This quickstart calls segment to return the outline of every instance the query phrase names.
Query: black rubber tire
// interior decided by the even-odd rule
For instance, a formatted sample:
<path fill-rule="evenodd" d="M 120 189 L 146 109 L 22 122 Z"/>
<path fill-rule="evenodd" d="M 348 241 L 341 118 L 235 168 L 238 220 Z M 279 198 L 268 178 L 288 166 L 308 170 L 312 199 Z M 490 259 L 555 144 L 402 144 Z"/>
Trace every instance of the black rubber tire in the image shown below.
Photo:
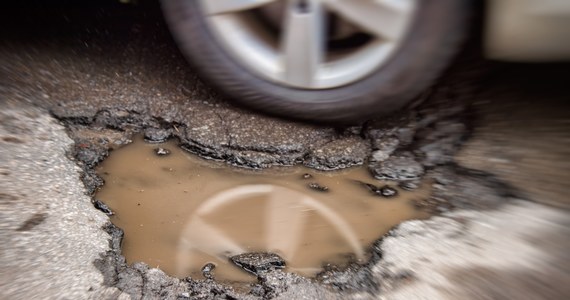
<path fill-rule="evenodd" d="M 170 29 L 182 52 L 206 79 L 231 98 L 249 107 L 274 115 L 313 122 L 338 123 L 350 123 L 359 122 L 390 113 L 402 108 L 435 81 L 458 51 L 462 40 L 467 30 L 467 17 L 470 9 L 469 0 L 423 0 L 408 35 L 392 58 L 374 73 L 354 83 L 336 88 L 319 90 L 299 89 L 277 84 L 259 77 L 241 65 L 225 52 L 216 40 L 206 24 L 197 0 L 161 0 L 163 11 Z"/>

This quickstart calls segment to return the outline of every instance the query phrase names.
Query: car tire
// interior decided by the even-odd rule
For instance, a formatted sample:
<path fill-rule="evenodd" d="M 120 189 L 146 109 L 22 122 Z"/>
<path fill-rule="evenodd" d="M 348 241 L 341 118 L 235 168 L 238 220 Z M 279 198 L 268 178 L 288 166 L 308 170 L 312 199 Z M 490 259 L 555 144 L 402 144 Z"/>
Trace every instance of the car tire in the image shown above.
<path fill-rule="evenodd" d="M 467 19 L 470 8 L 468 0 L 423 0 L 405 37 L 395 52 L 386 63 L 367 76 L 357 81 L 339 87 L 323 89 L 305 89 L 288 86 L 268 80 L 244 67 L 222 47 L 209 27 L 200 7 L 200 1 L 192 0 L 161 0 L 163 11 L 170 29 L 181 51 L 204 78 L 232 99 L 246 106 L 266 113 L 283 117 L 313 122 L 336 123 L 354 123 L 382 116 L 403 108 L 436 80 L 458 51 L 463 38 L 467 31 Z"/>

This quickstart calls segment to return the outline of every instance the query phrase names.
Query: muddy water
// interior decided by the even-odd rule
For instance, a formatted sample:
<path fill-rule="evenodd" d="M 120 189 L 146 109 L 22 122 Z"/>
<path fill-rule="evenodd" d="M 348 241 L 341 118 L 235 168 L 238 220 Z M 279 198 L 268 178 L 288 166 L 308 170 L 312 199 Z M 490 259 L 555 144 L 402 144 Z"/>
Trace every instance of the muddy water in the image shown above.
<path fill-rule="evenodd" d="M 314 275 L 324 263 L 344 264 L 350 256 L 365 261 L 367 247 L 396 224 L 407 219 L 427 217 L 424 213 L 415 210 L 410 203 L 412 198 L 428 196 L 426 188 L 411 192 L 399 190 L 397 196 L 389 198 L 374 195 L 368 188 L 357 181 L 383 185 L 369 176 L 366 168 L 355 168 L 343 171 L 323 173 L 302 167 L 277 168 L 261 171 L 237 169 L 222 163 L 202 160 L 178 148 L 174 142 L 159 144 L 146 144 L 138 137 L 134 143 L 114 151 L 97 169 L 106 184 L 96 196 L 116 212 L 111 221 L 125 231 L 123 253 L 129 263 L 141 261 L 177 277 L 201 277 L 201 268 L 210 261 L 217 266 L 214 272 L 216 279 L 232 281 L 248 281 L 254 278 L 230 263 L 227 257 L 245 252 L 270 251 L 281 255 L 287 261 L 287 270 L 310 276 Z M 170 155 L 158 156 L 154 150 L 159 147 L 170 150 Z"/>

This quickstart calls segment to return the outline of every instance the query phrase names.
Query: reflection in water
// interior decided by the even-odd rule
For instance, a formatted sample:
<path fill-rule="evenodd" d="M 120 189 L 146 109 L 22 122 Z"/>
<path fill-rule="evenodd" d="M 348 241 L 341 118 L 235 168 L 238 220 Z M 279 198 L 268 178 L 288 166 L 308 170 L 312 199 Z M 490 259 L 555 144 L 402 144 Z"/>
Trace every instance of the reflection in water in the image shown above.
<path fill-rule="evenodd" d="M 288 270 L 310 276 L 315 274 L 325 262 L 345 264 L 350 254 L 361 260 L 366 259 L 366 247 L 396 224 L 407 219 L 425 217 L 423 213 L 416 211 L 409 202 L 414 197 L 425 197 L 429 191 L 423 189 L 413 192 L 400 191 L 400 197 L 383 198 L 373 194 L 355 180 L 376 184 L 382 184 L 369 176 L 365 168 L 355 168 L 343 171 L 323 173 L 301 167 L 277 168 L 261 171 L 237 169 L 220 163 L 199 159 L 177 148 L 174 142 L 159 145 L 146 144 L 139 138 L 135 143 L 115 151 L 97 170 L 105 180 L 105 186 L 96 196 L 117 213 L 111 220 L 126 232 L 122 251 L 129 262 L 142 261 L 176 276 L 200 276 L 200 270 L 208 261 L 218 265 L 214 272 L 217 279 L 236 281 L 252 280 L 251 276 L 230 264 L 228 257 L 245 252 L 266 251 L 277 253 L 287 261 Z M 172 154 L 158 157 L 153 150 L 158 147 L 169 149 Z M 325 192 L 309 188 L 312 182 L 330 188 Z M 308 172 L 313 176 L 302 176 Z"/>
<path fill-rule="evenodd" d="M 365 259 L 363 247 L 358 240 L 357 235 L 343 217 L 325 205 L 305 194 L 297 191 L 282 187 L 270 185 L 245 185 L 225 191 L 205 201 L 196 209 L 190 222 L 186 225 L 181 238 L 181 245 L 178 252 L 179 273 L 184 272 L 184 268 L 193 265 L 188 254 L 192 250 L 197 250 L 214 255 L 222 261 L 229 256 L 250 252 L 239 244 L 233 237 L 226 234 L 225 228 L 231 226 L 239 226 L 242 221 L 235 224 L 215 220 L 205 221 L 209 214 L 224 207 L 239 203 L 240 206 L 250 206 L 248 202 L 260 197 L 265 197 L 265 214 L 254 217 L 262 219 L 262 224 L 266 226 L 264 236 L 259 237 L 260 250 L 264 250 L 277 253 L 287 261 L 293 261 L 307 230 L 307 218 L 319 216 L 326 220 L 331 234 L 338 234 L 359 260 Z M 291 271 L 308 274 L 315 271 L 315 267 L 292 268 Z"/>

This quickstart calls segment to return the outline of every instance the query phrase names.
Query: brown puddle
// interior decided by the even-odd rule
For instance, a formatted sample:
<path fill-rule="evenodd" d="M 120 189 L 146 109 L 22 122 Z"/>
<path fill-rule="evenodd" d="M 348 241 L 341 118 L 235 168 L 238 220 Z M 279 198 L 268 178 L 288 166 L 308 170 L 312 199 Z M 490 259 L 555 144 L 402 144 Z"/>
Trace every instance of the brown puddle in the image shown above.
<path fill-rule="evenodd" d="M 411 193 L 398 189 L 398 196 L 391 198 L 380 197 L 373 194 L 364 186 L 353 180 L 357 180 L 378 185 L 384 185 L 369 175 L 365 167 L 325 173 L 302 167 L 283 167 L 260 171 L 238 169 L 219 162 L 206 161 L 183 151 L 173 141 L 162 144 L 146 144 L 139 136 L 134 143 L 114 151 L 96 170 L 106 183 L 96 196 L 117 214 L 111 218 L 114 224 L 124 230 L 123 253 L 129 263 L 141 261 L 177 277 L 201 277 L 201 269 L 208 261 L 216 264 L 214 274 L 217 279 L 232 281 L 250 281 L 254 278 L 229 262 L 227 257 L 246 252 L 270 251 L 281 255 L 287 262 L 287 270 L 313 277 L 324 263 L 345 264 L 351 253 L 363 262 L 366 258 L 366 249 L 393 226 L 407 219 L 427 217 L 426 213 L 414 209 L 409 200 L 427 196 L 429 192 L 425 187 Z M 153 150 L 159 147 L 170 149 L 171 155 L 157 156 Z M 328 187 L 328 191 L 318 191 L 307 186 L 312 183 Z M 313 175 L 308 180 L 302 176 L 307 173 Z"/>

